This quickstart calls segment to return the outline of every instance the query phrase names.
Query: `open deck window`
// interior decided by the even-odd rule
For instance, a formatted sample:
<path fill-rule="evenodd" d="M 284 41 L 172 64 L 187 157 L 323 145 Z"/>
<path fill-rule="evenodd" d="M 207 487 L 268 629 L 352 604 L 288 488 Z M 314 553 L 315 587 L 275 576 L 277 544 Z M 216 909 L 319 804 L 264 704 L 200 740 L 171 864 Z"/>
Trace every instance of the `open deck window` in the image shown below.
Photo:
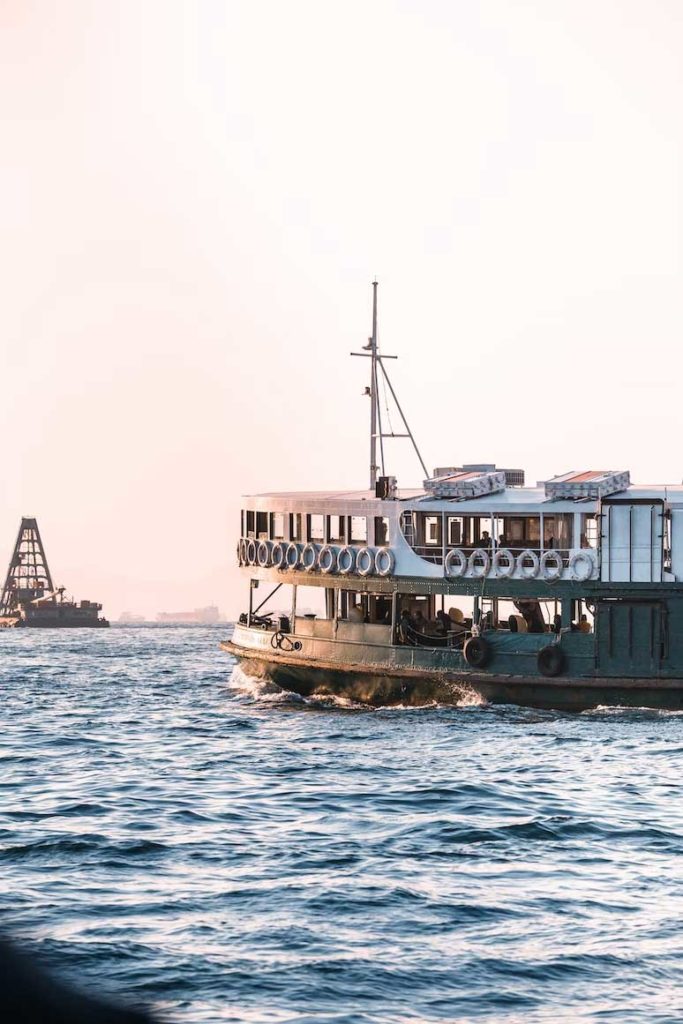
<path fill-rule="evenodd" d="M 268 512 L 256 512 L 256 531 L 258 539 L 268 539 Z"/>
<path fill-rule="evenodd" d="M 498 518 L 498 547 L 519 548 L 540 548 L 540 516 L 503 516 Z"/>
<path fill-rule="evenodd" d="M 441 546 L 441 515 L 426 515 L 423 520 L 423 526 L 424 534 L 423 543 L 427 546 Z"/>
<path fill-rule="evenodd" d="M 464 538 L 463 520 L 463 516 L 447 516 L 447 537 L 448 545 L 452 547 L 459 547 L 464 543 L 463 536 Z"/>
<path fill-rule="evenodd" d="M 302 513 L 292 513 L 290 516 L 290 539 L 293 541 L 302 541 Z"/>
<path fill-rule="evenodd" d="M 546 550 L 553 549 L 570 550 L 573 545 L 573 513 L 559 513 L 551 515 L 543 514 L 543 546 Z"/>
<path fill-rule="evenodd" d="M 581 519 L 581 547 L 597 548 L 599 536 L 598 517 L 594 514 L 582 514 Z"/>
<path fill-rule="evenodd" d="M 345 529 L 344 531 L 345 520 L 343 516 L 337 515 L 330 515 L 328 518 L 328 538 L 330 542 L 334 542 L 343 543 L 345 539 Z"/>
<path fill-rule="evenodd" d="M 375 517 L 374 523 L 375 531 L 375 535 L 374 542 L 376 546 L 383 546 L 389 544 L 389 519 L 386 517 Z"/>
<path fill-rule="evenodd" d="M 320 543 L 324 543 L 324 516 L 321 514 L 310 514 L 308 517 L 308 540 L 313 542 Z"/>
<path fill-rule="evenodd" d="M 284 538 L 285 518 L 284 513 L 271 513 L 271 530 L 270 528 L 271 539 L 276 540 L 283 540 Z"/>
<path fill-rule="evenodd" d="M 367 544 L 367 521 L 366 517 L 354 516 L 350 516 L 350 542 L 353 544 Z"/>
<path fill-rule="evenodd" d="M 255 538 L 255 512 L 247 510 L 245 514 L 246 526 L 245 536 L 251 538 Z"/>

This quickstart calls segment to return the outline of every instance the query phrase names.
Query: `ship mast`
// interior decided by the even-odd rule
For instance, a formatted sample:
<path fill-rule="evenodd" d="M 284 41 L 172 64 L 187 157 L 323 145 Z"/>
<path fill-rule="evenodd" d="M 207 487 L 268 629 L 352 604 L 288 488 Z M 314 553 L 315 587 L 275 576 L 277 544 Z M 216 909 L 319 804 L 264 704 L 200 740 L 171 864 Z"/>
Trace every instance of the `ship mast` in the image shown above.
<path fill-rule="evenodd" d="M 426 467 L 390 380 L 384 363 L 385 359 L 397 359 L 397 356 L 379 354 L 377 337 L 377 319 L 378 281 L 373 281 L 372 333 L 362 353 L 351 352 L 352 356 L 369 357 L 371 361 L 370 372 L 370 386 L 364 391 L 370 398 L 370 490 L 375 491 L 378 478 L 378 471 L 381 467 L 381 475 L 385 477 L 384 438 L 409 438 L 415 451 L 425 477 L 430 477 Z M 378 385 L 380 372 L 389 391 L 403 423 L 406 433 L 395 433 L 392 429 L 386 433 L 383 429 Z M 377 462 L 377 443 L 378 439 L 380 448 L 380 466 Z"/>
<path fill-rule="evenodd" d="M 372 335 L 369 341 L 371 356 L 371 370 L 370 393 L 371 402 L 370 435 L 370 490 L 374 490 L 377 482 L 377 426 L 379 417 L 378 402 L 377 373 L 377 295 L 378 283 L 376 279 L 372 284 L 373 292 L 372 325 Z M 384 461 L 382 457 L 382 471 L 384 475 Z"/>

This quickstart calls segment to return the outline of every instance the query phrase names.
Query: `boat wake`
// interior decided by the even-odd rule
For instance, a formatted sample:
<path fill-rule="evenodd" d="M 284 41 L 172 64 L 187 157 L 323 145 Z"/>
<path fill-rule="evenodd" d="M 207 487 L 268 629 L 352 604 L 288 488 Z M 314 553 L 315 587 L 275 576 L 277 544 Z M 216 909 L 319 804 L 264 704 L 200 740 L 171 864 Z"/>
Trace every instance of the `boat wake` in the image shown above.
<path fill-rule="evenodd" d="M 304 696 L 293 691 L 285 689 L 276 683 L 266 674 L 255 676 L 246 673 L 239 664 L 234 664 L 229 682 L 230 689 L 239 696 L 256 703 L 274 706 L 294 706 L 304 708 L 333 708 L 349 711 L 409 711 L 416 712 L 428 710 L 451 708 L 474 708 L 488 706 L 486 700 L 477 692 L 459 686 L 451 701 L 433 700 L 418 704 L 389 703 L 385 705 L 371 704 L 340 695 L 323 693 Z"/>
<path fill-rule="evenodd" d="M 369 705 L 340 696 L 327 694 L 304 696 L 281 687 L 266 675 L 257 677 L 246 674 L 239 665 L 234 665 L 228 686 L 239 695 L 256 703 L 276 706 L 286 705 L 310 708 L 321 707 L 348 710 L 376 710 Z"/>

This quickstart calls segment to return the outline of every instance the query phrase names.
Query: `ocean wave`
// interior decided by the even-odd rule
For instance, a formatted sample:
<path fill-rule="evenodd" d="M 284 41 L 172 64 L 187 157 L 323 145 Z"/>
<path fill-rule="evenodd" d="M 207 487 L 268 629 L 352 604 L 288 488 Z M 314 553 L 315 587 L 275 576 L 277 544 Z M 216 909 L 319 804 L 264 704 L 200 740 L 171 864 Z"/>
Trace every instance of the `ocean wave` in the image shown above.
<path fill-rule="evenodd" d="M 675 884 L 683 865 L 683 815 L 679 798 L 683 751 L 683 716 L 679 713 L 600 708 L 578 715 L 469 702 L 372 709 L 333 697 L 303 698 L 244 674 L 218 647 L 221 631 L 140 628 L 104 631 L 96 636 L 1 636 L 0 839 L 2 921 L 38 954 L 83 986 L 120 996 L 144 994 L 164 1020 L 194 1024 L 222 1020 L 282 1024 L 432 1024 L 457 1021 L 668 1020 L 683 997 Z"/>

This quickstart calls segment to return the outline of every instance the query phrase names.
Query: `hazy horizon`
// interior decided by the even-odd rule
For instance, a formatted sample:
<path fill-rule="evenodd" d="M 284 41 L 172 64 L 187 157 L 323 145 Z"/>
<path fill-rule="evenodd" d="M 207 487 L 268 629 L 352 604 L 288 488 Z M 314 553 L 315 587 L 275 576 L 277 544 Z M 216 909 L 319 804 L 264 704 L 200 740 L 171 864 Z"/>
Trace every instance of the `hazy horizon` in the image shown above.
<path fill-rule="evenodd" d="M 367 485 L 366 362 L 349 358 L 370 333 L 371 279 L 380 279 L 380 345 L 398 356 L 393 379 L 428 466 L 484 461 L 525 468 L 530 483 L 573 468 L 628 468 L 635 483 L 681 483 L 683 462 L 672 449 L 681 422 L 676 396 L 683 308 L 681 245 L 681 7 L 671 2 L 452 2 L 346 4 L 146 1 L 109 5 L 70 0 L 61 5 L 7 3 L 0 12 L 3 130 L 1 267 L 4 288 L 2 345 L 4 487 L 0 504 L 0 573 L 4 574 L 22 514 L 37 516 L 54 576 L 77 597 L 102 601 L 108 618 L 216 605 L 231 618 L 245 605 L 245 589 L 235 562 L 240 494 L 274 490 L 359 488 Z M 407 445 L 395 442 L 389 461 L 402 486 L 420 483 L 420 469 Z"/>

